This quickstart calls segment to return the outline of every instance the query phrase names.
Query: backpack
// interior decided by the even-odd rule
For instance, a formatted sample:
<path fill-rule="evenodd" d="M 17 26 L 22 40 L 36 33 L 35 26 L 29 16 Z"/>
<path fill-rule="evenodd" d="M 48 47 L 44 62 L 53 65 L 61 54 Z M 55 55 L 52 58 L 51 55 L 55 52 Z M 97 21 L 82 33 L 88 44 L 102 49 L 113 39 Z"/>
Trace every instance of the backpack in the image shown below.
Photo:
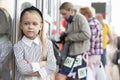
<path fill-rule="evenodd" d="M 54 54 L 56 58 L 57 62 L 57 66 L 58 64 L 59 68 L 62 68 L 65 60 L 67 56 L 69 53 L 69 47 L 73 42 L 72 41 L 68 41 L 64 43 L 62 50 L 60 51 L 58 46 L 56 45 L 56 41 L 52 41 L 53 45 Z"/>

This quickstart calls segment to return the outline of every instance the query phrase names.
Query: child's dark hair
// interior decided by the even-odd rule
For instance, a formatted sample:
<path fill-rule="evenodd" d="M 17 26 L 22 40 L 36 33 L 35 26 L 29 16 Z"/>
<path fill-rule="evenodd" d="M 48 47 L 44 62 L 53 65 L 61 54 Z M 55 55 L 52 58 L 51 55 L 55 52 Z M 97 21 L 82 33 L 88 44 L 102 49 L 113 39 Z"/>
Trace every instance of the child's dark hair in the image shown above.
<path fill-rule="evenodd" d="M 20 23 L 21 21 L 23 16 L 26 11 L 34 11 L 39 12 L 37 13 L 41 16 L 42 22 L 43 20 L 43 16 L 41 11 L 37 8 L 33 6 L 26 8 L 21 12 L 20 19 Z"/>

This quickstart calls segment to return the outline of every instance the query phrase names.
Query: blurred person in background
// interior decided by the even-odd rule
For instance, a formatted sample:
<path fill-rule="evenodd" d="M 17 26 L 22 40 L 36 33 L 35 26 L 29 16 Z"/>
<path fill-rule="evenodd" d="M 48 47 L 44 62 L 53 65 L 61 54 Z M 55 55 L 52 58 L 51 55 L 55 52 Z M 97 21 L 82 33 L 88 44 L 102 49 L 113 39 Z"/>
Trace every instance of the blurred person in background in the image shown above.
<path fill-rule="evenodd" d="M 107 52 L 106 47 L 107 49 L 107 44 L 110 44 L 112 41 L 113 40 L 112 37 L 108 24 L 107 24 L 103 21 L 103 17 L 102 14 L 96 14 L 96 17 L 101 24 L 103 29 L 103 54 L 101 54 L 101 60 L 103 64 L 104 68 L 107 62 L 106 59 L 106 54 Z"/>
<path fill-rule="evenodd" d="M 91 34 L 90 44 L 90 48 L 87 53 L 88 53 L 88 68 L 89 66 L 91 70 L 92 69 L 93 76 L 95 79 L 96 80 L 106 80 L 105 77 L 105 73 L 103 69 L 103 66 L 101 62 L 101 54 L 103 54 L 103 50 L 102 39 L 102 26 L 98 20 L 93 16 L 93 13 L 90 7 L 81 7 L 79 11 L 79 12 L 85 16 L 88 21 L 90 29 L 91 29 L 91 32 L 92 36 Z M 98 77 L 97 73 L 101 73 L 100 74 Z"/>
<path fill-rule="evenodd" d="M 71 77 L 76 80 L 86 80 L 87 74 L 87 68 L 86 70 L 87 66 L 86 61 L 83 59 L 86 59 L 84 55 L 84 52 L 88 51 L 90 47 L 90 35 L 91 37 L 90 29 L 88 23 L 86 19 L 83 15 L 79 14 L 73 14 L 73 10 L 74 8 L 73 4 L 69 3 L 70 2 L 66 2 L 62 4 L 59 9 L 60 9 L 60 12 L 63 18 L 65 18 L 67 20 L 67 24 L 65 32 L 60 36 L 60 40 L 64 41 L 64 45 L 69 42 L 73 42 L 67 47 L 69 47 L 68 50 L 67 57 L 65 59 L 63 66 L 56 75 L 56 80 L 65 80 L 68 78 L 66 77 Z M 69 78 L 68 80 L 70 80 Z"/>

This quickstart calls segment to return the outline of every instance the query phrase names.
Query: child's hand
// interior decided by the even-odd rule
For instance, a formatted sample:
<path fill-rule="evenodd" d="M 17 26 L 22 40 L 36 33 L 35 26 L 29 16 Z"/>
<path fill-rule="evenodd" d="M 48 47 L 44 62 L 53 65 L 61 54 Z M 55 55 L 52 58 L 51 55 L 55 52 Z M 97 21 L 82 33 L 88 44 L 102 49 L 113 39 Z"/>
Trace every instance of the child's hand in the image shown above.
<path fill-rule="evenodd" d="M 40 68 L 44 67 L 46 65 L 46 61 L 42 61 L 41 63 L 40 61 Z"/>

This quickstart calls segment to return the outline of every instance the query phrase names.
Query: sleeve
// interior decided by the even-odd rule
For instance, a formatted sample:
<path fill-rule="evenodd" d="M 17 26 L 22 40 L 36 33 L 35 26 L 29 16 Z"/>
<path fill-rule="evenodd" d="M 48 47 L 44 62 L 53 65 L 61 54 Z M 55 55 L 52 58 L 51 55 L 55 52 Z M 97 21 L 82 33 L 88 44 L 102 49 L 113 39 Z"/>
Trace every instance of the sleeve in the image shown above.
<path fill-rule="evenodd" d="M 21 45 L 21 47 L 16 45 L 13 47 L 13 48 L 15 56 L 16 62 L 17 67 L 20 73 L 24 75 L 27 74 L 29 74 L 33 72 L 32 65 L 30 63 L 26 62 L 26 60 L 24 58 L 24 51 L 22 47 Z"/>
<path fill-rule="evenodd" d="M 91 46 L 90 44 L 90 51 L 89 49 L 90 54 L 94 54 L 95 52 L 94 48 L 95 50 L 96 48 L 96 46 L 99 41 L 100 41 L 100 37 L 102 33 L 101 34 L 101 30 L 100 30 L 102 26 L 100 24 L 95 21 L 91 21 L 90 23 L 89 21 L 89 25 L 91 28 L 91 37 L 90 42 Z M 97 43 L 96 44 L 96 42 L 97 42 Z"/>
<path fill-rule="evenodd" d="M 77 21 L 78 26 L 80 30 L 78 32 L 70 34 L 67 36 L 68 40 L 75 41 L 81 41 L 85 40 L 90 39 L 91 34 L 89 25 L 85 17 L 81 15 L 76 18 L 78 20 L 74 20 Z M 76 27 L 75 25 L 74 27 Z"/>
<path fill-rule="evenodd" d="M 12 43 L 8 41 L 6 42 L 2 44 L 1 43 L 0 52 L 0 63 L 2 63 L 9 54 L 10 52 L 11 54 L 12 48 Z"/>
<path fill-rule="evenodd" d="M 97 25 L 96 23 L 96 27 L 97 31 L 96 34 L 96 38 L 100 36 L 102 36 L 103 32 L 102 33 L 103 30 L 102 25 L 98 23 Z"/>
<path fill-rule="evenodd" d="M 33 71 L 34 72 L 39 71 L 40 70 L 40 66 L 38 62 L 35 62 L 31 63 Z"/>
<path fill-rule="evenodd" d="M 55 72 L 56 70 L 56 60 L 54 55 L 53 46 L 50 40 L 47 44 L 47 62 L 46 66 L 40 69 L 39 72 L 39 73 L 43 79 L 47 76 L 50 75 L 50 74 Z"/>
<path fill-rule="evenodd" d="M 92 27 L 91 30 L 91 37 L 90 42 L 91 40 L 90 51 L 95 51 L 94 50 L 95 44 L 95 42 L 98 32 L 97 28 L 95 26 L 97 25 L 91 25 L 90 23 L 90 27 Z M 92 53 L 93 53 L 94 52 L 92 52 Z"/>

